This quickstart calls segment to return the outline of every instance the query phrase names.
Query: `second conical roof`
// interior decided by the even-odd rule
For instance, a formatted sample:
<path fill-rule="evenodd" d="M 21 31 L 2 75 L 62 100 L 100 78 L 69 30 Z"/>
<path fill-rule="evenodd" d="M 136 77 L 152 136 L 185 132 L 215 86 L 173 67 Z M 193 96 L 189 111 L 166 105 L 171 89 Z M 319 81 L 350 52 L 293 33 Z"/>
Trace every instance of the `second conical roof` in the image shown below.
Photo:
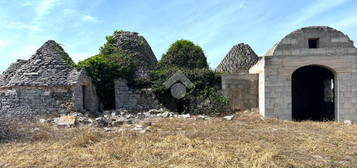
<path fill-rule="evenodd" d="M 232 47 L 232 48 L 219 65 L 217 66 L 216 71 L 221 72 L 248 72 L 248 71 L 252 66 L 256 64 L 258 60 L 258 56 L 256 54 L 251 48 L 249 45 L 242 43 L 239 44 Z"/>

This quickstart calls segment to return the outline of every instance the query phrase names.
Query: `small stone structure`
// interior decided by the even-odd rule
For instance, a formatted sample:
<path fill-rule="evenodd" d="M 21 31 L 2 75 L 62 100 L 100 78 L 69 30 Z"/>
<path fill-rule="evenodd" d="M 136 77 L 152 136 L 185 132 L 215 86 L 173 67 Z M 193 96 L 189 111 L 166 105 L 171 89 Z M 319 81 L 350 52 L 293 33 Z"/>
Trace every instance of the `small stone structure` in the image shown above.
<path fill-rule="evenodd" d="M 98 101 L 94 87 L 90 79 L 83 70 L 78 70 L 72 67 L 73 62 L 70 57 L 66 54 L 61 46 L 54 41 L 48 41 L 40 48 L 36 52 L 29 60 L 19 60 L 11 65 L 0 77 L 0 117 L 13 118 L 23 118 L 27 119 L 41 115 L 57 115 L 61 113 L 66 113 L 70 111 L 89 112 L 94 113 L 98 112 Z"/>
<path fill-rule="evenodd" d="M 136 68 L 134 78 L 140 79 L 138 78 L 149 80 L 148 72 L 155 67 L 158 62 L 150 46 L 144 37 L 135 32 L 119 31 L 114 33 L 113 37 L 115 41 L 114 46 L 115 47 L 120 50 L 127 54 L 131 57 Z M 128 85 L 128 81 L 124 79 L 118 79 L 114 81 L 115 101 L 116 109 L 125 109 L 132 112 L 138 112 L 147 110 L 151 109 L 155 109 L 162 108 L 155 96 L 151 91 L 147 89 L 143 89 L 139 90 L 132 87 Z"/>
<path fill-rule="evenodd" d="M 260 113 L 266 117 L 288 120 L 319 120 L 317 121 L 332 120 L 342 122 L 348 121 L 357 122 L 357 51 L 352 41 L 348 36 L 337 30 L 326 26 L 313 26 L 299 29 L 291 33 L 286 36 L 269 50 L 265 55 L 261 56 L 258 62 L 249 69 L 249 74 L 255 74 L 259 75 L 258 82 L 252 82 L 250 88 L 257 88 L 258 96 L 258 105 Z M 241 77 L 239 74 L 236 79 L 223 76 L 223 90 L 227 89 L 226 85 L 236 82 L 244 86 L 244 82 L 238 82 Z M 233 93 L 239 95 L 245 95 L 246 89 L 234 91 L 244 93 Z M 225 70 L 232 71 L 228 68 L 224 69 L 221 65 L 216 69 L 220 71 Z M 238 96 L 236 97 L 231 97 L 231 100 L 242 99 Z M 242 65 L 236 62 L 232 64 Z"/>
<path fill-rule="evenodd" d="M 115 80 L 115 99 L 116 109 L 125 109 L 129 111 L 136 111 L 134 112 L 146 111 L 152 109 L 158 109 L 162 108 L 162 107 L 152 91 L 147 89 L 140 90 L 134 89 L 129 87 L 128 84 L 127 80 L 123 79 L 119 79 Z"/>
<path fill-rule="evenodd" d="M 241 110 L 255 108 L 258 106 L 258 74 L 249 74 L 248 70 L 254 65 L 256 64 L 259 58 L 255 53 L 250 47 L 251 46 L 241 43 L 240 43 L 232 48 L 223 60 L 217 67 L 216 71 L 225 73 L 222 76 L 222 87 L 223 95 L 231 99 L 230 103 L 232 110 Z"/>
<path fill-rule="evenodd" d="M 137 68 L 135 72 L 135 76 L 138 77 L 144 77 L 144 78 L 148 76 L 147 72 L 153 68 L 157 63 L 158 62 L 150 46 L 147 42 L 144 37 L 139 35 L 135 32 L 120 31 L 114 33 L 113 37 L 116 41 L 114 45 L 117 48 L 121 50 L 132 57 L 133 61 Z"/>

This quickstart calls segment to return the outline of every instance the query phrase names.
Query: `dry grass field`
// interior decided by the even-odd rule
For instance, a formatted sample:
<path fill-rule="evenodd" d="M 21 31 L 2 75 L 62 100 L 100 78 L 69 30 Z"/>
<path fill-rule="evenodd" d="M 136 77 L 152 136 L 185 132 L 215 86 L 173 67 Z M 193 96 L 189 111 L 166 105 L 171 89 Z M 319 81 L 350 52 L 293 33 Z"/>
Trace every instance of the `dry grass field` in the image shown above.
<path fill-rule="evenodd" d="M 156 168 L 167 167 L 193 168 L 198 167 L 211 168 L 236 167 L 263 168 L 276 167 L 344 167 L 357 168 L 357 125 L 348 125 L 332 122 L 294 122 L 273 120 L 269 119 L 263 121 L 257 114 L 249 113 L 241 113 L 232 121 L 224 121 L 220 118 L 213 118 L 209 120 L 194 120 L 173 118 L 169 119 L 152 118 L 138 123 L 146 127 L 146 132 L 132 130 L 132 126 L 126 125 L 107 131 L 101 128 L 88 127 L 74 128 L 58 128 L 48 125 L 39 125 L 28 137 L 0 143 L 0 167 L 129 167 L 152 167 Z"/>

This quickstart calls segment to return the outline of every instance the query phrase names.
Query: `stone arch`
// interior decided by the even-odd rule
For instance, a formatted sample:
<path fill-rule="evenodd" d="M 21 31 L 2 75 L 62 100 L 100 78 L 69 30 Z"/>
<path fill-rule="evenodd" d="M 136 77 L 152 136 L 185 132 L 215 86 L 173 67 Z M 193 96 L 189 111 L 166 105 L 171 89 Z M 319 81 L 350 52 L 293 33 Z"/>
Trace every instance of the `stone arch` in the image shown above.
<path fill-rule="evenodd" d="M 345 49 L 349 49 L 348 53 L 355 53 L 355 47 L 353 42 L 347 35 L 340 31 L 336 29 L 330 27 L 324 26 L 310 26 L 308 27 L 300 28 L 288 34 L 271 48 L 264 56 L 275 56 L 298 55 L 307 55 L 305 54 L 314 55 L 326 55 L 326 53 L 336 55 L 334 54 L 338 54 L 345 53 Z M 319 46 L 313 49 L 309 48 L 309 41 L 314 39 L 318 40 Z M 334 50 L 336 49 L 342 49 L 340 50 Z"/>
<path fill-rule="evenodd" d="M 322 121 L 333 120 L 337 119 L 337 99 L 338 95 L 337 88 L 337 75 L 336 71 L 329 67 L 324 65 L 311 64 L 296 68 L 291 75 L 291 93 L 292 103 L 292 119 L 297 121 L 306 120 Z"/>

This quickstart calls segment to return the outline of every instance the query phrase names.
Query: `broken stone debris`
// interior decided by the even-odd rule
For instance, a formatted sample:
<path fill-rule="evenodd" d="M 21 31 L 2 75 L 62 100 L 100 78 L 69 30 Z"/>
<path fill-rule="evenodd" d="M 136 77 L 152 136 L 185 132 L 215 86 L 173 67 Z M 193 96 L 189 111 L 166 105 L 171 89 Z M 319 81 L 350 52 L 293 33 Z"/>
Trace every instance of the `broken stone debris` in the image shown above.
<path fill-rule="evenodd" d="M 229 116 L 224 116 L 223 119 L 229 121 L 233 120 L 234 116 L 235 115 L 227 115 Z"/>
<path fill-rule="evenodd" d="M 137 123 L 142 120 L 146 118 L 175 118 L 188 119 L 203 120 L 207 120 L 211 117 L 204 115 L 192 116 L 189 114 L 182 114 L 180 115 L 173 112 L 170 112 L 163 109 L 151 109 L 146 112 L 136 113 L 137 114 L 130 113 L 124 109 L 118 109 L 120 110 L 105 111 L 102 116 L 95 118 L 90 118 L 87 114 L 77 113 L 73 113 L 59 117 L 57 117 L 50 119 L 40 119 L 39 122 L 42 123 L 52 123 L 58 126 L 71 127 L 81 125 L 92 125 L 97 127 L 101 127 L 105 128 L 110 127 L 119 127 L 126 124 L 129 125 Z M 142 131 L 145 129 L 139 129 L 145 127 L 150 127 L 152 124 L 152 122 L 145 122 L 141 125 L 135 124 L 133 130 L 147 132 L 148 130 Z M 229 121 L 234 119 L 234 115 L 223 116 L 223 120 Z"/>

